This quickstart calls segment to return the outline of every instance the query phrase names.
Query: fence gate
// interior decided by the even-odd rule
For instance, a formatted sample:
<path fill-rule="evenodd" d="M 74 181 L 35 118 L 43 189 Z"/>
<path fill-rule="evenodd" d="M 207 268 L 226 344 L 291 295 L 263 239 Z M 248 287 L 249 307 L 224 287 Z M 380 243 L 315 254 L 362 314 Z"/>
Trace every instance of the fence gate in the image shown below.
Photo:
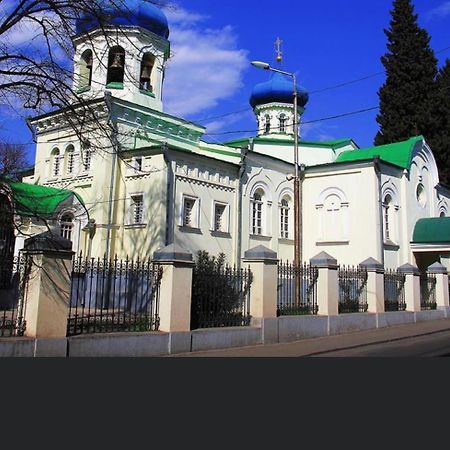
<path fill-rule="evenodd" d="M 68 321 L 67 336 L 96 333 L 129 332 L 159 331 L 159 309 L 160 285 L 163 271 L 161 266 L 150 261 L 119 260 L 117 257 L 113 260 L 87 258 L 80 256 L 75 258 L 73 267 L 71 285 L 70 311 Z"/>
<path fill-rule="evenodd" d="M 317 294 L 318 268 L 305 263 L 297 267 L 288 262 L 284 263 L 280 262 L 278 265 L 277 305 L 277 316 L 302 315 L 314 315 L 318 314 Z"/>
<path fill-rule="evenodd" d="M 339 313 L 363 313 L 368 311 L 367 294 L 367 287 L 368 275 L 367 270 L 360 267 L 355 268 L 343 266 L 339 268 L 338 274 L 339 284 Z"/>

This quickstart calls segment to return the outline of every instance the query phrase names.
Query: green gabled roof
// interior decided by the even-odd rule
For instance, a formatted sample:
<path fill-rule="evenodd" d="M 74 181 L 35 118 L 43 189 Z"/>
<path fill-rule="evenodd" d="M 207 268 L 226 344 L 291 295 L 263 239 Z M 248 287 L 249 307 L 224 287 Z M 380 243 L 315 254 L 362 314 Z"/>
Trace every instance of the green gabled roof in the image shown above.
<path fill-rule="evenodd" d="M 380 157 L 381 161 L 392 164 L 403 169 L 409 169 L 411 164 L 413 151 L 417 143 L 423 141 L 423 136 L 417 136 L 401 142 L 357 150 L 342 152 L 336 160 L 337 163 L 363 161 L 372 159 L 376 156 Z"/>
<path fill-rule="evenodd" d="M 237 147 L 248 144 L 251 139 L 256 143 L 267 144 L 273 144 L 294 146 L 294 137 L 277 138 L 262 136 L 258 136 L 253 138 L 246 138 L 226 142 L 223 144 L 232 147 Z M 320 147 L 332 149 L 341 147 L 353 143 L 353 140 L 349 138 L 340 139 L 331 141 L 313 142 L 315 141 L 300 141 L 299 145 L 303 146 Z"/>
<path fill-rule="evenodd" d="M 428 218 L 419 220 L 416 224 L 413 236 L 413 243 L 418 244 L 450 244 L 450 217 L 443 217 L 441 218 Z"/>
<path fill-rule="evenodd" d="M 53 215 L 61 203 L 67 200 L 74 195 L 84 207 L 84 202 L 80 196 L 72 191 L 49 187 L 18 182 L 7 182 L 12 191 L 12 195 L 15 205 L 15 210 L 16 214 L 24 216 L 30 216 L 46 218 Z"/>

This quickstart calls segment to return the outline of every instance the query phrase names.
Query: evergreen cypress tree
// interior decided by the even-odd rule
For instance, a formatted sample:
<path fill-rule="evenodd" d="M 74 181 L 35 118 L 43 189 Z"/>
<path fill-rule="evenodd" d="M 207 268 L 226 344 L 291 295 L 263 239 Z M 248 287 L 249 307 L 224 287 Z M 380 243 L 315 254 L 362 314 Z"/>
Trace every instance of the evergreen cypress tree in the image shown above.
<path fill-rule="evenodd" d="M 436 158 L 440 176 L 440 181 L 450 186 L 450 59 L 447 59 L 444 65 L 440 70 L 436 78 L 435 107 L 433 113 L 436 123 L 436 128 L 434 134 L 427 140 Z"/>
<path fill-rule="evenodd" d="M 411 0 L 394 0 L 390 28 L 384 31 L 388 39 L 388 52 L 380 59 L 385 67 L 387 76 L 386 81 L 379 91 L 380 105 L 380 112 L 376 119 L 380 125 L 380 129 L 375 138 L 375 145 L 381 145 L 404 140 L 416 135 L 424 135 L 425 139 L 435 134 L 436 122 L 433 118 L 435 81 L 437 73 L 437 60 L 430 46 L 430 37 L 426 30 L 419 27 Z"/>

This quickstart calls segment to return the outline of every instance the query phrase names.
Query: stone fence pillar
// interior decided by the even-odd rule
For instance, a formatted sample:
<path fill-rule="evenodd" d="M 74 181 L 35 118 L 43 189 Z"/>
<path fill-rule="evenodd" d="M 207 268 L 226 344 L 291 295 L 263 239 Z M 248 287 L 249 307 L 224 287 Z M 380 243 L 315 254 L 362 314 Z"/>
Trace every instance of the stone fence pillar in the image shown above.
<path fill-rule="evenodd" d="M 250 293 L 250 313 L 252 318 L 261 319 L 271 319 L 277 317 L 277 285 L 278 273 L 277 269 L 278 261 L 277 254 L 271 250 L 263 246 L 259 246 L 245 252 L 243 262 L 244 264 L 249 266 L 253 276 L 253 280 Z"/>
<path fill-rule="evenodd" d="M 317 288 L 318 310 L 318 315 L 331 316 L 339 315 L 338 309 L 339 301 L 338 267 L 337 260 L 325 252 L 323 252 L 310 260 L 310 265 L 318 267 L 319 273 Z"/>
<path fill-rule="evenodd" d="M 446 267 L 439 263 L 435 263 L 428 268 L 428 272 L 436 276 L 436 298 L 437 308 L 445 311 L 446 317 L 450 316 L 449 288 L 449 279 L 448 272 Z"/>
<path fill-rule="evenodd" d="M 360 267 L 367 270 L 368 275 L 367 286 L 367 291 L 368 313 L 385 313 L 384 282 L 384 275 L 385 271 L 383 265 L 373 258 L 369 258 L 360 264 Z"/>
<path fill-rule="evenodd" d="M 406 310 L 413 312 L 421 312 L 421 302 L 420 279 L 420 272 L 418 268 L 410 264 L 405 264 L 398 269 L 398 271 L 406 276 L 405 289 Z"/>
<path fill-rule="evenodd" d="M 173 244 L 154 253 L 153 261 L 160 264 L 163 268 L 163 273 L 160 290 L 160 331 L 167 332 L 185 332 L 190 331 L 191 310 L 192 279 L 194 264 L 193 259 L 193 255 L 177 245 Z"/>
<path fill-rule="evenodd" d="M 29 274 L 25 296 L 25 309 L 24 316 L 26 329 L 24 336 L 38 338 L 65 338 L 67 333 L 67 327 L 70 305 L 71 281 L 73 258 L 74 253 L 71 249 L 72 245 L 70 241 L 53 235 L 47 232 L 25 240 L 23 253 L 29 262 Z"/>

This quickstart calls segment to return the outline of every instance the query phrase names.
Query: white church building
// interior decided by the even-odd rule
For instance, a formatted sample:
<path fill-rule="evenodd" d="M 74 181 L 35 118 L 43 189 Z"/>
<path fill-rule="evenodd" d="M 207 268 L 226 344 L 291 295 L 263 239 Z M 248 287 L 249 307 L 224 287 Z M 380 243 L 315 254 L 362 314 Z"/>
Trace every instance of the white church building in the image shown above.
<path fill-rule="evenodd" d="M 219 145 L 205 142 L 202 138 L 206 131 L 204 127 L 164 112 L 164 74 L 170 51 L 168 22 L 162 11 L 152 4 L 142 3 L 136 14 L 114 14 L 106 31 L 90 18 L 79 20 L 75 38 L 74 90 L 95 112 L 96 120 L 87 120 L 83 130 L 74 131 L 69 114 L 84 114 L 74 97 L 73 111 L 57 111 L 33 119 L 37 140 L 35 173 L 11 188 L 11 196 L 18 189 L 27 190 L 28 185 L 40 185 L 42 198 L 59 190 L 74 192 L 73 201 L 55 202 L 48 212 L 50 228 L 72 241 L 74 251 L 93 256 L 148 258 L 158 249 L 174 243 L 194 253 L 205 250 L 214 255 L 224 252 L 229 263 L 235 264 L 242 258 L 245 251 L 261 244 L 275 251 L 280 259 L 292 261 L 294 252 L 293 206 L 294 140 L 293 82 L 279 74 L 265 75 L 268 79 L 255 87 L 250 102 L 260 129 L 256 136 Z M 406 141 L 378 147 L 362 149 L 351 139 L 321 142 L 300 141 L 298 157 L 301 177 L 301 257 L 305 262 L 324 250 L 343 264 L 358 264 L 372 256 L 390 269 L 407 263 L 417 264 L 422 270 L 437 260 L 450 267 L 450 189 L 440 184 L 433 151 L 422 136 L 416 136 Z M 42 219 L 31 210 L 20 221 L 24 235 L 42 230 Z M 299 93 L 299 113 L 303 112 L 309 95 L 302 88 Z M 17 235 L 16 250 L 22 246 L 24 237 Z M 99 126 L 108 131 L 108 136 L 99 132 Z"/>

